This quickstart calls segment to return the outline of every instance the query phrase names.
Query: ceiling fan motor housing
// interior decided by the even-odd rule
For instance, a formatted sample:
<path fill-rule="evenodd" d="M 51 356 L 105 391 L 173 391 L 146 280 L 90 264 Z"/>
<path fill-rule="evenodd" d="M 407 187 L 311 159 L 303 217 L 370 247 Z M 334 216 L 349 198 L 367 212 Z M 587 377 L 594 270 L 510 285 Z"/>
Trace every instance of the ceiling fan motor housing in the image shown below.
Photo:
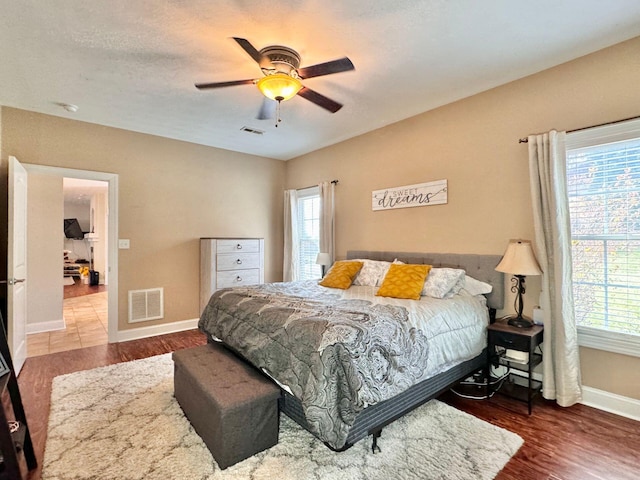
<path fill-rule="evenodd" d="M 299 54 L 294 50 L 284 46 L 274 45 L 265 47 L 259 51 L 262 58 L 259 63 L 262 71 L 265 75 L 272 75 L 276 73 L 283 73 L 294 78 L 299 78 L 297 70 L 299 68 L 301 59 Z"/>

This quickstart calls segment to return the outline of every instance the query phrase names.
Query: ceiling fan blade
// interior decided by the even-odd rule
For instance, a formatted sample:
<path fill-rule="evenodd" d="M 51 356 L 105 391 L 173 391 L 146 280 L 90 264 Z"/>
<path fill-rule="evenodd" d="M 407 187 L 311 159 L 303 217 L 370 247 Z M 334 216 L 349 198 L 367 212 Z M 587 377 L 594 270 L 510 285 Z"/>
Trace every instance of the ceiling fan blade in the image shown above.
<path fill-rule="evenodd" d="M 232 37 L 258 64 L 262 58 L 258 50 L 247 40 L 243 38 L 233 37 Z"/>
<path fill-rule="evenodd" d="M 254 84 L 256 80 L 250 79 L 242 80 L 222 82 L 207 83 L 203 83 L 195 84 L 195 87 L 199 89 L 207 89 L 227 87 L 232 86 L 250 84 Z"/>
<path fill-rule="evenodd" d="M 343 105 L 332 100 L 322 95 L 317 92 L 306 87 L 303 87 L 298 93 L 298 95 L 315 104 L 333 113 L 334 113 L 341 109 Z"/>
<path fill-rule="evenodd" d="M 277 106 L 277 102 L 266 97 L 264 97 L 260 110 L 256 118 L 260 120 L 272 119 L 275 118 L 276 110 Z"/>
<path fill-rule="evenodd" d="M 303 79 L 332 74 L 347 71 L 354 70 L 355 68 L 349 58 L 345 57 L 340 59 L 335 60 L 298 69 L 299 76 Z"/>

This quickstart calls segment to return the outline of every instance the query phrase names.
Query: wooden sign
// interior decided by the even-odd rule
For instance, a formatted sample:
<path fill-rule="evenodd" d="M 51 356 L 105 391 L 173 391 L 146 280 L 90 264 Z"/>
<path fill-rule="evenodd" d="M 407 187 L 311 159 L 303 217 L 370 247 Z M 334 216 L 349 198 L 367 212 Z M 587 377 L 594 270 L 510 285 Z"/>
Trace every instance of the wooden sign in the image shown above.
<path fill-rule="evenodd" d="M 447 179 L 425 183 L 389 188 L 372 192 L 372 207 L 373 211 L 380 210 L 416 207 L 447 203 Z"/>

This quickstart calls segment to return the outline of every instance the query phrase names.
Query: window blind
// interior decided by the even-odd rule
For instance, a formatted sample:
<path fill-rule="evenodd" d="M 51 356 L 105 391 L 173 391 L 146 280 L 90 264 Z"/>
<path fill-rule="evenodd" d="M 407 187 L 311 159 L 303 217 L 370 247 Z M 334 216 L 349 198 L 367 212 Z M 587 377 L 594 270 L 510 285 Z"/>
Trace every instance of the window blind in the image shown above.
<path fill-rule="evenodd" d="M 608 140 L 603 135 L 582 136 L 586 139 L 582 148 L 575 138 L 566 144 L 576 146 L 567 150 L 567 177 L 572 243 L 573 271 L 573 285 L 576 319 L 578 325 L 629 334 L 640 335 L 640 138 L 594 145 L 594 138 L 600 142 Z"/>

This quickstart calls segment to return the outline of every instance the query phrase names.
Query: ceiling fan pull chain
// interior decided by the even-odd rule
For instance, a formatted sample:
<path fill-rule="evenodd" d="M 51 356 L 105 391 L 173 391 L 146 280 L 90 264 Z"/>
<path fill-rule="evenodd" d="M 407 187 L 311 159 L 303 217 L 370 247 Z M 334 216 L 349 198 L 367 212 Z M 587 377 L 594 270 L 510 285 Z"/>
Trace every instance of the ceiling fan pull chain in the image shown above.
<path fill-rule="evenodd" d="M 277 128 L 279 123 L 281 122 L 280 113 L 281 100 L 277 99 L 276 98 L 277 103 L 276 112 L 276 120 L 275 127 Z"/>

